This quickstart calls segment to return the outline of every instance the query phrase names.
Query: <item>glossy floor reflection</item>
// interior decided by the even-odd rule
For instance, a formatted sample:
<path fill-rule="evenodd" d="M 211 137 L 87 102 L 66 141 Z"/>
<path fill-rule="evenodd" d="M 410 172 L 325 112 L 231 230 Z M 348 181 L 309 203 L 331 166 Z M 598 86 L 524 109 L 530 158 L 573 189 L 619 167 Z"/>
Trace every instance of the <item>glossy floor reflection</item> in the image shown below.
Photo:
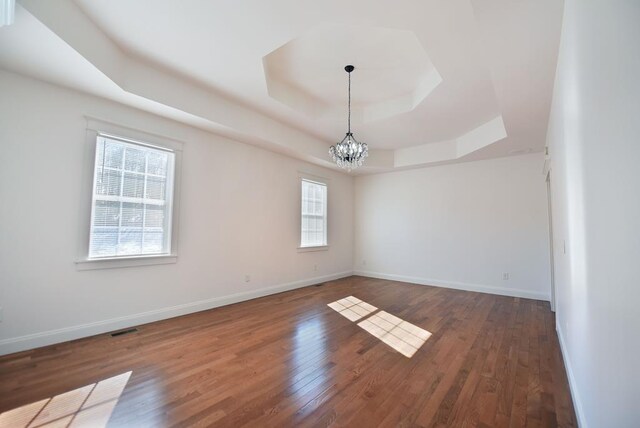
<path fill-rule="evenodd" d="M 0 414 L 0 427 L 22 428 L 41 427 L 90 427 L 94 428 L 105 427 L 129 379 L 131 372 L 127 372 L 95 383 L 20 407 Z"/>
<path fill-rule="evenodd" d="M 304 321 L 296 325 L 292 349 L 292 358 L 288 366 L 288 370 L 290 374 L 288 377 L 289 385 L 289 393 L 295 397 L 300 397 L 304 396 L 305 389 L 301 388 L 301 382 L 308 376 L 310 371 L 313 371 L 316 376 L 314 382 L 324 382 L 328 380 L 328 369 L 322 365 L 316 366 L 312 365 L 310 370 L 308 364 L 310 355 L 317 354 L 323 355 L 327 350 L 327 343 L 325 339 L 327 331 L 324 319 L 316 317 Z"/>
<path fill-rule="evenodd" d="M 409 284 L 371 278 L 351 277 L 139 326 L 137 333 L 113 337 L 106 334 L 0 357 L 0 426 L 18 427 L 44 425 L 78 426 L 91 410 L 105 413 L 84 426 L 103 426 L 108 417 L 107 427 L 313 427 L 326 426 L 359 427 L 392 426 L 576 427 L 571 398 L 555 330 L 555 320 L 547 302 Z M 425 340 L 425 334 L 411 327 L 410 322 L 433 334 L 409 359 L 388 345 L 417 345 L 409 334 Z M 123 373 L 119 386 L 114 381 L 112 394 L 99 394 L 107 379 Z M 333 307 L 348 309 L 360 317 L 352 322 L 326 305 L 343 301 Z M 132 373 L 120 395 L 127 372 Z M 362 317 L 354 306 L 370 313 Z M 387 344 L 362 326 L 385 338 Z"/>

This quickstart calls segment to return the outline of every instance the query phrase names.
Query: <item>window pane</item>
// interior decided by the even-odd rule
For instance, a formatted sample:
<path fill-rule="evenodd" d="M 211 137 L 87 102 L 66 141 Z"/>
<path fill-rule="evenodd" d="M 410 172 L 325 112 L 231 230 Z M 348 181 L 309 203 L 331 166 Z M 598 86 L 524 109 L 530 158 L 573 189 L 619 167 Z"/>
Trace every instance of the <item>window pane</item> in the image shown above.
<path fill-rule="evenodd" d="M 145 170 L 145 161 L 146 155 L 144 150 L 136 149 L 138 148 L 127 147 L 125 153 L 125 170 L 130 171 L 139 172 L 143 173 Z"/>
<path fill-rule="evenodd" d="M 119 225 L 120 209 L 120 203 L 111 201 L 103 201 L 99 200 L 95 202 L 94 213 L 94 219 L 93 217 L 94 226 L 99 227 L 106 227 L 104 226 L 116 227 Z"/>
<path fill-rule="evenodd" d="M 120 234 L 119 236 L 120 240 L 117 253 L 119 255 L 130 255 L 141 254 L 142 246 L 142 233 L 141 229 L 124 229 L 124 228 L 120 230 Z"/>
<path fill-rule="evenodd" d="M 150 152 L 148 155 L 148 160 L 147 173 L 162 176 L 166 176 L 167 168 L 167 158 L 166 153 L 160 151 L 154 152 L 156 153 Z"/>
<path fill-rule="evenodd" d="M 122 203 L 122 221 L 121 223 L 122 227 L 142 227 L 143 223 L 143 204 L 127 203 Z"/>
<path fill-rule="evenodd" d="M 171 215 L 172 180 L 175 158 L 174 153 L 145 146 L 104 137 L 99 137 L 96 144 L 95 184 L 92 205 L 92 219 L 90 235 L 89 258 L 168 253 L 170 240 L 168 225 Z"/>
<path fill-rule="evenodd" d="M 144 191 L 144 175 L 140 174 L 124 173 L 123 192 L 123 196 L 137 198 L 142 198 Z"/>
<path fill-rule="evenodd" d="M 151 199 L 164 199 L 165 190 L 165 186 L 166 178 L 148 177 L 147 179 L 146 198 Z"/>
<path fill-rule="evenodd" d="M 162 232 L 152 231 L 145 231 L 144 235 L 143 246 L 143 251 L 145 254 L 158 253 L 162 253 L 163 243 L 163 239 L 164 237 Z"/>
<path fill-rule="evenodd" d="M 145 227 L 149 227 L 162 228 L 164 223 L 164 207 L 156 205 L 145 205 L 146 218 L 145 219 Z"/>
<path fill-rule="evenodd" d="M 107 167 L 121 169 L 122 167 L 122 162 L 124 151 L 124 147 L 120 145 L 114 145 L 109 143 L 108 140 L 104 139 L 101 145 L 106 154 L 103 167 Z M 100 164 L 102 166 L 102 158 Z"/>
<path fill-rule="evenodd" d="M 107 169 L 103 170 L 102 166 L 101 167 L 96 168 L 96 194 L 103 195 L 120 195 L 121 189 L 121 172 Z"/>
<path fill-rule="evenodd" d="M 118 237 L 118 228 L 106 228 L 104 229 L 98 229 L 93 231 L 91 240 L 90 253 L 95 257 L 107 257 L 116 255 L 116 249 Z"/>

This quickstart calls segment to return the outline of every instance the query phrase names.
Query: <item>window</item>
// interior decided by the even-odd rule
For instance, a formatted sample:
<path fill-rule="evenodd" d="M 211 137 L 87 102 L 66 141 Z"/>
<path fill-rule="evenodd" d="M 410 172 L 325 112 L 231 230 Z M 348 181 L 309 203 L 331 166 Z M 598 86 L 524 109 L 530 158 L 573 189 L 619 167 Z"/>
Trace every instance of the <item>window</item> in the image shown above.
<path fill-rule="evenodd" d="M 172 226 L 175 156 L 173 150 L 110 136 L 98 134 L 96 140 L 88 255 L 89 259 L 163 255 L 171 254 L 171 232 Z"/>
<path fill-rule="evenodd" d="M 313 181 L 306 179 L 302 179 L 301 230 L 301 248 L 327 246 L 327 185 L 323 183 Z"/>

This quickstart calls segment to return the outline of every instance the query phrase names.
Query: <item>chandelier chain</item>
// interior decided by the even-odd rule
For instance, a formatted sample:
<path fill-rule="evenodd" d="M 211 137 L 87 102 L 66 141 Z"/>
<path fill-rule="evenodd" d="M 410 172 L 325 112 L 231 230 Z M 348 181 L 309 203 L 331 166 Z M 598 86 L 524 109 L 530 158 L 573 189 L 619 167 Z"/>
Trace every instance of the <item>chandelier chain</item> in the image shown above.
<path fill-rule="evenodd" d="M 351 82 L 351 72 L 348 72 L 348 132 L 351 133 Z"/>

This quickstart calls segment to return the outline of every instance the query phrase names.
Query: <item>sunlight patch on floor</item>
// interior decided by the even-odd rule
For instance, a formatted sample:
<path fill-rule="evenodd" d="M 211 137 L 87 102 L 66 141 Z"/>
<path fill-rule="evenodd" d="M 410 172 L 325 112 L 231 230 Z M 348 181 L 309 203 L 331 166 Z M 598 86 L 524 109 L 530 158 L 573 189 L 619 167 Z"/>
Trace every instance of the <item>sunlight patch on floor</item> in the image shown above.
<path fill-rule="evenodd" d="M 384 311 L 380 311 L 367 319 L 358 323 L 359 326 L 397 351 L 409 358 L 411 358 L 415 353 L 426 341 L 432 334 L 425 330 Z"/>
<path fill-rule="evenodd" d="M 351 321 L 356 321 L 367 316 L 378 309 L 374 306 L 360 300 L 353 296 L 349 296 L 329 304 L 327 305 Z"/>
<path fill-rule="evenodd" d="M 362 328 L 386 344 L 410 359 L 415 353 L 430 337 L 431 333 L 402 319 L 384 311 L 375 312 L 378 308 L 363 301 L 353 296 L 349 296 L 326 305 L 353 322 L 364 319 L 357 324 Z"/>
<path fill-rule="evenodd" d="M 31 427 L 105 427 L 131 375 L 130 371 L 92 384 L 23 406 L 0 414 L 0 427 L 24 428 Z"/>

